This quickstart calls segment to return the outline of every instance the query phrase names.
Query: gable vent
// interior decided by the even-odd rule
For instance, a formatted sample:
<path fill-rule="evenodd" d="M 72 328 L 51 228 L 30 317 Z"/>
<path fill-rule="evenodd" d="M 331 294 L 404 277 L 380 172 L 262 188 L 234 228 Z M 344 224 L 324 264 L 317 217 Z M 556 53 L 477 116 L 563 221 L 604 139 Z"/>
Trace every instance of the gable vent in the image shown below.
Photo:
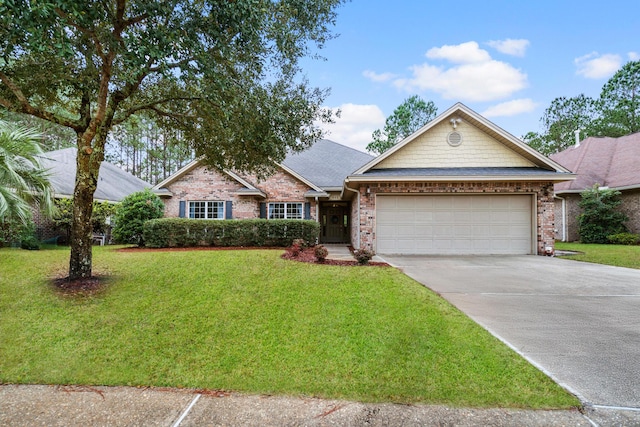
<path fill-rule="evenodd" d="M 447 136 L 447 140 L 448 144 L 455 147 L 460 145 L 462 142 L 462 134 L 456 131 L 451 131 Z"/>

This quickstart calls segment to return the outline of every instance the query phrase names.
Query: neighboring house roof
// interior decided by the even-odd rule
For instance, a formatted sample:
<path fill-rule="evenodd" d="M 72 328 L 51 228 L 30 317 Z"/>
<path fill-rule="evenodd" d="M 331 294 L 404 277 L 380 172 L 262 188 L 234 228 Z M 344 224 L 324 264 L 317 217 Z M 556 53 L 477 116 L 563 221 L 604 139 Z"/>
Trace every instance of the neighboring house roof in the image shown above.
<path fill-rule="evenodd" d="M 425 176 L 435 180 L 468 179 L 472 177 L 476 180 L 506 179 L 525 180 L 561 180 L 572 179 L 573 175 L 561 165 L 539 153 L 520 140 L 483 117 L 461 103 L 457 103 L 417 131 L 403 140 L 387 151 L 361 167 L 347 178 L 347 182 L 365 181 L 369 179 L 384 179 L 389 181 L 411 177 L 423 180 Z M 456 129 L 463 133 L 457 135 L 457 144 L 451 142 L 449 147 L 446 142 L 448 135 L 456 133 Z M 474 138 L 478 140 L 480 134 L 491 140 L 490 144 L 486 143 L 473 146 Z M 461 135 L 468 135 L 471 140 L 466 142 Z M 431 140 L 424 140 L 426 134 L 432 135 Z M 414 153 L 420 156 L 420 160 L 412 157 Z"/>
<path fill-rule="evenodd" d="M 555 185 L 555 193 L 578 193 L 595 184 L 619 190 L 640 188 L 640 169 L 638 165 L 640 161 L 640 133 L 636 133 L 617 138 L 605 137 L 589 137 L 577 145 L 550 156 L 555 161 L 574 172 L 577 176 L 576 181 L 559 183 Z"/>
<path fill-rule="evenodd" d="M 152 185 L 110 163 L 103 161 L 100 168 L 97 186 L 94 196 L 95 200 L 118 202 L 130 194 L 150 187 Z M 44 168 L 49 169 L 50 175 L 50 181 L 54 189 L 56 197 L 73 197 L 76 173 L 76 158 L 77 152 L 76 148 L 67 148 L 59 150 L 47 152 L 42 156 L 42 164 Z"/>
<path fill-rule="evenodd" d="M 375 157 L 357 150 L 329 140 L 324 139 L 317 142 L 309 148 L 299 153 L 290 154 L 282 163 L 282 164 L 326 191 L 342 189 L 344 178 L 366 163 L 372 160 Z"/>

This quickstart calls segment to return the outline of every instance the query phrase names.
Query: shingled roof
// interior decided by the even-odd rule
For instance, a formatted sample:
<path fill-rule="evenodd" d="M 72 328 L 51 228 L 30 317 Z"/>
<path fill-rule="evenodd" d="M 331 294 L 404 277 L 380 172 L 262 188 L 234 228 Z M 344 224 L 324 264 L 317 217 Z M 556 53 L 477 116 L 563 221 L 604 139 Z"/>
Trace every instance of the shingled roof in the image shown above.
<path fill-rule="evenodd" d="M 310 147 L 302 152 L 288 155 L 282 164 L 322 189 L 326 190 L 333 189 L 341 189 L 343 185 L 345 177 L 373 159 L 374 157 L 365 153 L 329 140 L 324 139 L 317 142 Z"/>
<path fill-rule="evenodd" d="M 640 188 L 640 132 L 617 138 L 605 137 L 589 137 L 576 146 L 571 147 L 559 153 L 554 154 L 549 157 L 577 175 L 575 180 L 555 184 L 555 193 L 575 193 L 580 192 L 596 184 L 614 189 L 621 190 L 636 188 Z"/>
<path fill-rule="evenodd" d="M 108 162 L 102 162 L 99 173 L 99 178 L 96 191 L 94 195 L 94 199 L 102 201 L 107 201 L 118 202 L 130 194 L 148 188 L 152 185 Z M 48 169 L 51 175 L 50 180 L 55 192 L 56 197 L 72 197 L 75 185 L 76 165 L 76 158 L 77 152 L 76 148 L 68 148 L 44 153 L 41 161 L 44 168 Z"/>

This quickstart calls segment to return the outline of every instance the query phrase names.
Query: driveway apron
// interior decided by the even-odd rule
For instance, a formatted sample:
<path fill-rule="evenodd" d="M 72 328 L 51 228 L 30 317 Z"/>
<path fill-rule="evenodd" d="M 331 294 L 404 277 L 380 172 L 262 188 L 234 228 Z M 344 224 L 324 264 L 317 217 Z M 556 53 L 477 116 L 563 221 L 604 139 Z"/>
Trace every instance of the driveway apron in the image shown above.
<path fill-rule="evenodd" d="M 446 257 L 395 256 L 382 255 L 387 262 L 403 270 L 406 274 L 438 293 L 477 322 L 517 351 L 579 397 L 587 405 L 609 407 L 640 408 L 640 270 L 621 268 L 539 256 L 482 257 L 474 256 Z"/>

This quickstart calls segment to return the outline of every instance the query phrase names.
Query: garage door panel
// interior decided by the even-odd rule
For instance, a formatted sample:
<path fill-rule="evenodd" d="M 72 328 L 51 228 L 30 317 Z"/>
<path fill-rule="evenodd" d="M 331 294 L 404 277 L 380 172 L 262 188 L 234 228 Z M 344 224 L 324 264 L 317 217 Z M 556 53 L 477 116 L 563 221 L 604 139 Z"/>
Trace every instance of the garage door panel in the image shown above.
<path fill-rule="evenodd" d="M 524 195 L 421 195 L 401 196 L 381 195 L 376 197 L 377 239 L 377 250 L 381 253 L 432 254 L 528 254 L 532 252 L 532 196 Z"/>

